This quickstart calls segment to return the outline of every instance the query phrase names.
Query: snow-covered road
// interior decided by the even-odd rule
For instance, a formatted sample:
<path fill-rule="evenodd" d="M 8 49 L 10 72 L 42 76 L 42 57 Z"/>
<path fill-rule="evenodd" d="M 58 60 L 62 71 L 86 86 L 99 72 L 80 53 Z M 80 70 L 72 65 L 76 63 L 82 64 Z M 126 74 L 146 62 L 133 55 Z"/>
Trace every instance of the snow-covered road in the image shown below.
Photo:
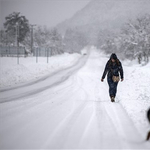
<path fill-rule="evenodd" d="M 24 84 L 13 87 L 0 89 L 1 95 L 0 99 L 0 103 L 16 100 L 17 100 L 24 97 L 28 97 L 35 94 L 39 93 L 55 86 L 65 81 L 73 74 L 79 70 L 85 63 L 88 57 L 88 55 L 84 57 L 82 57 L 72 66 L 62 70 L 60 70 L 51 74 L 52 75 L 48 75 L 41 78 L 32 82 L 31 82 Z"/>
<path fill-rule="evenodd" d="M 88 55 L 82 57 L 78 63 L 71 67 L 56 73 L 48 77 L 47 76 L 35 83 L 18 87 L 14 89 L 5 90 L 1 91 L 0 110 L 0 148 L 2 149 L 6 148 L 23 149 L 27 148 L 32 149 L 54 148 L 61 149 L 61 148 L 70 149 L 74 148 L 79 149 L 86 148 L 90 149 L 99 148 L 99 149 L 112 148 L 120 149 L 124 148 L 135 149 L 135 148 L 142 149 L 150 148 L 149 144 L 145 142 L 122 106 L 118 98 L 116 103 L 111 103 L 108 94 L 108 87 L 106 82 L 102 83 L 100 81 L 101 77 L 107 58 L 102 58 L 95 50 Z"/>

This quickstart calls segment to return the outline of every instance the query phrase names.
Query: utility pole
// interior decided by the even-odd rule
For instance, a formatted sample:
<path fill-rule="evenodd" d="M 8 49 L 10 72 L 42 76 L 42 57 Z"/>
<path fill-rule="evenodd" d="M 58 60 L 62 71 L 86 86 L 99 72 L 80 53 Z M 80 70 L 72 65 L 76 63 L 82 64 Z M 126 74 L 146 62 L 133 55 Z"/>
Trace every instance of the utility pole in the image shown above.
<path fill-rule="evenodd" d="M 17 21 L 16 23 L 16 39 L 17 53 L 17 64 L 19 64 L 19 46 L 18 48 L 19 44 L 19 25 Z"/>
<path fill-rule="evenodd" d="M 31 29 L 31 53 L 33 53 L 33 27 L 37 25 L 30 25 L 31 27 L 30 31 Z"/>
<path fill-rule="evenodd" d="M 8 47 L 7 46 L 8 42 L 7 35 L 7 30 L 5 31 L 6 37 L 6 54 L 8 58 Z"/>
<path fill-rule="evenodd" d="M 0 38 L 1 46 L 3 42 L 1 41 L 3 41 L 2 38 L 2 28 L 0 31 Z"/>
<path fill-rule="evenodd" d="M 2 28 L 0 31 L 0 57 L 2 54 L 1 50 L 2 52 L 2 42 L 3 44 L 2 35 Z"/>

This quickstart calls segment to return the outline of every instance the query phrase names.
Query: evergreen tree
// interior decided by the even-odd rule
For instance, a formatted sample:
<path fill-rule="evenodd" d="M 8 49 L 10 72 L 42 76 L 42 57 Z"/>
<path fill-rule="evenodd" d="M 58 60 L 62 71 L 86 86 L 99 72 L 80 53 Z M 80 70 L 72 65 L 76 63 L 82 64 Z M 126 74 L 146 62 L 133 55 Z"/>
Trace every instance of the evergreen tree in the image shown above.
<path fill-rule="evenodd" d="M 18 34 L 17 41 L 17 45 L 19 45 L 19 43 L 23 41 L 27 33 L 28 31 L 29 33 L 29 22 L 26 18 L 25 16 L 21 16 L 20 13 L 21 12 L 12 12 L 14 13 L 10 14 L 6 17 L 5 18 L 6 22 L 5 20 L 4 27 L 7 33 L 7 35 L 13 37 L 14 41 L 15 41 L 16 37 L 16 33 Z"/>

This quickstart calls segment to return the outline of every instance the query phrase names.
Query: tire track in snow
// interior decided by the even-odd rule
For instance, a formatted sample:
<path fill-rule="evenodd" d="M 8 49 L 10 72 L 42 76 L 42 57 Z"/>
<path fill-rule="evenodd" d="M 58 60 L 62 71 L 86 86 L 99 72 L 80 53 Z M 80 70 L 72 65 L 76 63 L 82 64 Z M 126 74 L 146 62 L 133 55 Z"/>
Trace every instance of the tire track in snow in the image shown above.
<path fill-rule="evenodd" d="M 34 118 L 33 120 L 29 120 L 27 124 L 26 121 L 28 121 L 24 118 L 23 120 L 25 121 L 25 125 L 19 127 L 18 121 L 13 125 L 11 125 L 12 130 L 8 127 L 9 131 L 10 130 L 13 132 L 15 132 L 14 128 L 17 124 L 18 128 L 18 130 L 17 130 L 15 135 L 13 139 L 9 139 L 9 136 L 7 139 L 12 142 L 9 142 L 9 144 L 12 144 L 11 147 L 13 147 L 13 142 L 14 144 L 15 142 L 16 141 L 21 140 L 16 138 L 19 136 L 22 137 L 20 136 L 27 134 L 24 132 L 28 131 L 27 132 L 35 126 L 37 126 L 37 123 L 40 127 L 41 125 L 40 131 L 36 132 L 33 132 L 32 136 L 31 134 L 30 137 L 26 140 L 29 142 L 34 140 L 35 138 L 35 133 L 36 133 L 40 132 L 43 125 L 42 125 L 45 121 L 46 125 L 44 123 L 44 127 L 45 125 L 48 130 L 48 128 L 49 121 L 47 121 L 51 115 L 50 116 L 50 112 L 53 111 L 48 109 L 43 111 L 45 111 L 45 114 L 42 110 L 42 115 L 39 116 Z M 61 112 L 57 106 L 57 110 L 56 112 L 56 107 L 52 109 L 54 110 L 54 116 L 51 117 L 56 118 L 59 116 L 60 118 L 60 114 L 59 113 Z M 30 147 L 26 147 L 29 145 L 24 145 L 24 143 L 22 143 L 22 147 L 23 146 L 27 148 L 32 148 Z M 67 101 L 71 101 L 71 99 L 67 99 L 69 100 L 65 100 L 63 104 L 67 102 Z M 76 107 L 72 110 L 76 111 Z M 63 122 L 60 119 L 59 123 Z M 80 108 L 82 110 L 85 108 L 82 108 L 84 107 Z M 33 110 L 31 109 L 33 113 L 35 108 Z M 6 132 L 7 128 L 5 131 L 4 129 L 4 132 Z M 20 119 L 18 118 L 17 120 L 20 120 L 21 118 Z M 27 117 L 30 115 L 26 115 Z M 50 132 L 49 134 L 51 134 L 51 130 Z M 38 113 L 40 114 L 39 110 Z M 76 91 L 73 92 L 76 93 Z M 74 98 L 74 97 L 71 98 L 75 99 Z M 73 104 L 74 100 L 72 102 Z M 23 115 L 25 113 L 24 111 Z M 80 89 L 75 89 L 78 90 Z M 44 108 L 46 107 L 41 107 Z M 74 120 L 73 117 L 72 119 Z M 37 148 L 39 147 L 34 147 Z M 77 88 L 76 86 L 75 88 Z M 73 96 L 72 94 L 71 96 Z M 31 114 L 33 114 L 32 112 Z M 48 132 L 50 131 L 46 131 Z M 47 134 L 49 133 L 45 133 Z M 5 138 L 4 140 L 6 140 Z M 71 116 L 70 117 L 71 119 Z"/>
<path fill-rule="evenodd" d="M 99 131 L 98 131 L 100 135 L 100 142 L 99 140 L 100 144 L 100 148 L 106 149 L 113 148 L 117 149 L 121 148 L 119 137 L 115 127 L 113 123 L 108 116 L 106 112 L 106 110 L 105 106 L 106 104 L 108 108 L 106 109 L 109 109 L 109 104 L 112 105 L 108 102 L 109 103 L 98 102 L 96 103 L 95 104 L 97 120 L 97 123 L 99 127 Z"/>
<path fill-rule="evenodd" d="M 77 119 L 74 123 L 71 129 L 68 137 L 64 144 L 63 148 L 68 149 L 68 148 L 71 149 L 75 149 L 92 148 L 96 146 L 93 146 L 93 138 L 95 138 L 95 131 L 93 135 L 90 131 L 90 135 L 89 132 L 89 130 L 92 131 L 92 128 L 89 129 L 90 126 L 91 128 L 94 122 L 93 119 L 94 119 L 93 116 L 94 116 L 93 101 L 92 103 L 88 101 L 83 101 L 86 105 L 86 106 Z M 84 136 L 89 135 L 89 137 L 86 137 Z M 90 139 L 91 141 L 88 140 Z"/>
<path fill-rule="evenodd" d="M 59 94 L 63 94 L 62 95 L 65 93 L 63 92 L 68 93 L 68 88 L 72 88 L 73 87 L 72 83 L 76 81 L 74 81 L 72 79 L 71 83 L 69 79 L 66 83 L 65 81 L 65 85 L 64 87 L 64 84 L 60 85 L 59 88 L 57 86 L 57 90 L 58 88 L 59 90 L 58 89 L 56 94 L 55 91 L 56 90 L 55 88 L 51 89 L 51 91 L 48 90 L 43 92 L 44 93 L 40 93 L 40 95 L 35 96 L 28 99 L 26 97 L 26 101 L 24 101 L 25 98 L 20 101 L 18 101 L 15 103 L 9 103 L 9 105 L 5 103 L 1 103 L 0 106 L 3 106 L 4 109 L 6 105 L 7 107 L 7 108 L 9 111 L 14 110 L 15 110 L 20 107 L 22 107 L 22 105 L 24 105 L 28 108 L 27 109 L 31 107 L 32 108 L 37 107 L 35 106 L 48 102 L 46 101 L 50 101 L 51 98 L 55 99 Z M 45 100 L 42 99 L 41 101 L 40 97 L 37 96 L 41 96 L 41 94 L 44 96 L 50 97 Z M 57 99 L 55 100 L 59 100 L 61 99 Z M 75 92 L 70 91 L 73 93 Z M 49 96 L 53 95 L 52 96 L 52 97 Z M 67 84 L 67 87 L 65 87 L 66 86 Z M 13 108 L 12 106 L 13 104 Z M 26 108 L 25 109 L 26 111 Z"/>
<path fill-rule="evenodd" d="M 22 104 L 22 102 L 18 104 L 16 109 L 12 103 L 13 107 L 9 106 L 9 109 L 8 107 L 6 108 L 2 106 L 6 104 L 4 103 L 3 102 L 0 106 L 2 113 L 0 115 L 1 119 L 5 118 L 5 123 L 7 119 L 8 121 L 7 122 L 6 124 L 8 125 L 12 122 L 13 122 L 12 120 L 8 119 L 7 118 L 7 117 L 10 118 L 10 116 L 15 116 L 15 119 L 19 120 L 19 117 L 21 120 L 22 115 L 25 114 L 29 114 L 29 115 L 36 110 L 36 111 L 39 110 L 38 113 L 40 113 L 40 109 L 45 108 L 45 104 L 48 107 L 49 111 L 47 112 L 46 113 L 55 109 L 62 104 L 64 104 L 68 102 L 69 101 L 74 101 L 71 98 L 64 101 L 63 96 L 67 94 L 69 97 L 73 97 L 77 92 L 79 90 L 77 86 L 75 88 L 74 85 L 72 83 L 76 82 L 76 78 L 74 77 L 72 77 L 71 83 L 69 87 L 75 90 L 68 92 L 68 89 L 63 90 L 60 96 L 60 94 L 55 95 L 52 99 L 43 100 L 39 99 L 40 100 L 33 100 L 37 98 L 33 96 L 31 100 L 27 102 L 25 100 L 25 105 Z M 39 117 L 33 120 L 27 125 L 32 124 L 33 121 L 41 119 Z M 2 111 L 4 109 L 7 109 L 7 111 Z M 48 104 L 52 103 L 53 101 L 53 104 L 51 105 Z M 57 98 L 59 97 L 58 96 L 63 98 L 61 99 L 62 98 Z M 44 112 L 43 115 L 45 115 Z M 27 115 L 26 115 L 27 117 L 29 116 Z M 5 128 L 7 127 L 6 125 Z M 26 107 L 23 107 L 24 106 Z M 42 116 L 41 117 L 42 119 Z M 13 118 L 14 120 L 14 117 Z M 14 125 L 15 127 L 15 124 Z"/>
<path fill-rule="evenodd" d="M 122 147 L 127 148 L 144 148 L 144 145 L 141 145 L 142 139 L 139 137 L 141 137 L 134 125 L 130 118 L 129 117 L 126 113 L 124 109 L 121 105 L 120 103 L 113 103 L 109 105 L 109 107 L 105 105 L 104 106 L 109 118 L 113 124 L 117 132 L 120 142 L 122 146 Z M 145 147 L 146 149 L 146 144 Z"/>
<path fill-rule="evenodd" d="M 78 93 L 79 100 L 74 100 L 75 104 L 81 103 L 80 106 L 76 107 L 78 106 L 74 105 L 74 111 L 67 116 L 59 125 L 55 130 L 48 140 L 44 145 L 44 148 L 63 148 L 68 147 L 67 144 L 71 142 L 68 142 L 69 138 L 70 140 L 69 136 L 74 137 L 73 133 L 72 135 L 71 133 L 74 127 L 77 127 L 74 124 L 77 122 L 87 107 L 87 101 L 82 101 L 80 97 L 80 95 L 82 95 L 82 99 L 86 100 L 88 95 L 84 88 L 82 88 L 83 84 L 83 79 L 76 75 L 74 75 L 78 77 L 76 83 L 75 81 L 75 85 L 78 89 L 78 92 L 75 93 Z M 63 139 L 60 137 L 57 135 L 63 135 Z M 82 135 L 81 137 L 78 138 L 82 138 Z M 67 130 L 66 128 L 67 126 Z M 57 142 L 56 140 L 57 138 Z"/>
<path fill-rule="evenodd" d="M 69 71 L 67 70 L 71 69 L 80 63 L 80 60 L 81 62 L 83 58 L 84 60 L 83 56 L 78 60 L 73 64 L 73 65 L 66 68 L 64 68 L 61 70 L 55 72 L 49 75 L 49 74 L 44 76 L 39 79 L 37 79 L 34 81 L 28 82 L 30 83 L 25 83 L 18 85 L 14 86 L 14 87 L 0 88 L 0 93 L 3 92 L 12 90 L 24 87 L 33 85 L 44 81 L 44 80 L 48 80 L 47 79 L 52 77 L 55 76 L 55 75 L 60 73 L 64 71 Z"/>
<path fill-rule="evenodd" d="M 5 103 L 1 103 L 0 108 L 2 109 L 0 110 L 7 109 L 7 111 L 2 111 L 0 115 L 1 115 L 2 118 L 4 115 L 5 119 L 7 117 L 7 113 L 9 115 L 11 111 L 11 115 L 14 115 L 15 112 L 18 113 L 20 109 L 21 111 L 19 112 L 24 113 L 26 111 L 34 109 L 37 109 L 35 108 L 40 106 L 38 105 L 43 105 L 43 104 L 48 102 L 51 103 L 49 102 L 54 102 L 55 105 L 58 105 L 61 101 L 61 99 L 56 99 L 57 96 L 61 94 L 62 95 L 64 95 L 64 93 L 68 94 L 68 88 L 73 88 L 73 83 L 77 81 L 76 80 L 73 76 L 71 80 L 66 81 L 65 86 L 66 86 L 67 83 L 67 87 L 65 87 L 64 88 L 64 84 L 60 85 L 60 90 L 57 90 L 57 94 L 53 94 L 53 91 L 54 93 L 55 89 L 50 90 L 52 91 L 47 91 L 43 92 L 43 95 L 47 95 L 47 92 L 48 92 L 49 98 L 48 98 L 45 100 L 38 98 L 38 96 L 35 96 L 24 101 L 25 98 L 21 100 L 23 101 L 17 101 L 18 103 L 9 104 L 9 107 L 8 104 L 6 109 L 5 105 L 6 105 Z M 70 96 L 76 92 L 76 91 L 75 91 L 70 94 Z M 52 108 L 50 106 L 50 110 L 53 109 L 54 108 L 52 105 Z M 52 95 L 54 97 L 49 97 Z M 25 106 L 23 109 L 22 106 Z M 20 115 L 20 114 L 21 113 L 17 114 Z M 77 90 L 77 88 L 75 89 Z M 42 94 L 41 92 L 40 94 Z M 13 108 L 12 106 L 13 104 Z"/>
<path fill-rule="evenodd" d="M 91 108 L 92 110 L 88 110 L 90 114 L 90 111 L 92 112 L 91 113 L 88 119 L 89 119 L 89 120 L 86 125 L 82 135 L 81 138 L 79 145 L 79 148 L 89 148 L 87 149 L 94 148 L 98 148 L 99 142 L 97 144 L 97 140 L 95 140 L 94 145 L 92 139 L 95 138 L 97 138 L 98 140 L 99 135 L 98 137 L 97 132 L 98 131 L 94 130 L 95 127 L 95 129 L 98 127 L 94 126 L 97 124 L 95 123 L 96 121 L 95 117 L 96 115 L 94 102 L 91 102 L 92 104 Z M 92 132 L 91 130 L 92 128 Z M 91 143 L 92 141 L 92 145 Z"/>
<path fill-rule="evenodd" d="M 63 148 L 64 145 L 67 138 L 68 138 L 70 131 L 72 128 L 72 127 L 78 118 L 84 110 L 86 106 L 86 103 L 82 102 L 77 108 L 75 107 L 73 111 L 65 117 L 55 129 L 53 132 L 42 147 L 43 148 Z M 67 124 L 67 129 L 66 127 Z M 63 134 L 63 138 L 62 136 Z M 57 138 L 57 142 L 56 140 Z"/>
<path fill-rule="evenodd" d="M 71 75 L 72 75 L 79 71 L 79 69 L 83 67 L 85 64 L 89 56 L 89 55 L 82 57 L 76 64 L 66 69 L 60 71 L 54 74 L 53 76 L 47 77 L 43 80 L 29 86 L 28 84 L 26 87 L 26 85 L 22 87 L 22 85 L 20 88 L 7 90 L 1 90 L 1 94 L 0 103 L 3 103 L 11 101 L 18 100 L 22 98 L 29 97 L 38 93 L 38 94 L 46 90 L 59 85 L 69 79 Z M 29 89 L 30 87 L 30 91 Z"/>
<path fill-rule="evenodd" d="M 72 96 L 75 95 L 77 93 L 82 92 L 81 88 L 82 84 L 81 80 L 77 80 L 77 79 L 76 75 L 73 75 L 70 79 L 71 83 L 78 83 L 76 84 L 70 84 L 70 87 L 72 90 L 68 92 L 68 90 L 62 90 L 62 96 L 59 97 L 62 97 L 57 100 L 59 100 L 58 103 L 56 102 L 55 106 L 49 107 L 49 110 L 47 111 L 44 110 L 44 113 L 42 110 L 42 115 L 39 115 L 33 119 L 28 122 L 28 120 L 28 116 L 32 117 L 31 116 L 30 114 L 35 115 L 34 114 L 35 109 L 37 112 L 37 109 L 39 114 L 40 114 L 41 110 L 38 109 L 45 108 L 44 106 L 48 101 L 49 100 L 37 102 L 37 101 L 32 102 L 32 99 L 30 103 L 30 100 L 28 105 L 27 103 L 28 106 L 25 107 L 24 110 L 21 110 L 21 114 L 16 112 L 16 116 L 14 113 L 11 113 L 12 116 L 13 114 L 13 118 L 11 119 L 15 118 L 15 121 L 9 120 L 10 121 L 6 123 L 8 126 L 9 127 L 5 126 L 5 130 L 3 130 L 4 132 L 8 129 L 7 128 L 13 131 L 13 127 L 14 129 L 16 125 L 19 126 L 18 121 L 22 119 L 22 114 L 23 116 L 24 114 L 27 118 L 24 118 L 25 124 L 24 126 L 18 127 L 20 129 L 16 132 L 17 134 L 11 141 L 15 141 L 17 138 L 16 136 L 19 135 L 24 135 L 27 130 L 28 129 L 32 128 L 34 124 L 35 125 L 42 120 L 43 120 L 42 118 L 49 115 L 50 111 L 55 110 L 56 112 L 56 106 L 59 112 L 58 105 L 58 104 L 63 102 L 63 105 L 72 99 L 70 98 L 64 101 L 63 97 L 66 98 L 65 95 L 67 94 L 69 96 L 74 98 L 76 96 Z M 12 109 L 16 111 L 16 108 L 14 108 Z M 6 111 L 5 113 L 5 120 L 6 118 Z M 11 128 L 10 129 L 9 124 L 11 124 Z M 4 103 L 0 105 L 5 105 L 5 103 Z M 14 103 L 11 103 L 8 105 L 12 104 L 16 104 Z M 26 122 L 27 120 L 28 124 L 26 124 Z M 66 91 L 66 94 L 63 93 Z M 54 99 L 57 99 L 55 96 Z M 64 82 L 62 85 L 64 86 Z M 27 115 L 25 114 L 29 114 L 30 115 Z M 21 104 L 20 107 L 22 107 Z M 11 114 L 9 113 L 8 111 L 8 114 Z M 10 117 L 9 115 L 8 119 Z M 45 121 L 47 120 L 45 119 L 44 119 Z M 80 94 L 83 95 L 85 94 Z M 13 110 L 8 110 L 11 111 Z M 32 137 L 31 135 L 30 138 Z M 58 87 L 57 88 L 58 90 Z M 22 105 L 22 102 L 21 103 Z M 58 116 L 58 113 L 57 114 Z"/>

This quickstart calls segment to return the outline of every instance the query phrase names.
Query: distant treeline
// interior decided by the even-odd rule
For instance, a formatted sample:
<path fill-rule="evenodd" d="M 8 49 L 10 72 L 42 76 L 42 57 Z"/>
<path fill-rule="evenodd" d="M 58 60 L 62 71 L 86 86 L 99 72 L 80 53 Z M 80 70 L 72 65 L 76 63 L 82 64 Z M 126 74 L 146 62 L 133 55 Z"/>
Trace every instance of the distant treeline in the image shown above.
<path fill-rule="evenodd" d="M 127 58 L 132 60 L 137 58 L 139 63 L 143 62 L 147 63 L 149 62 L 150 52 L 150 15 L 147 14 L 143 16 L 138 18 L 135 20 L 131 20 L 125 24 L 123 28 L 121 29 L 120 33 L 114 34 L 108 34 L 107 38 L 105 40 L 102 45 L 98 45 L 100 46 L 100 48 L 104 49 L 106 53 L 114 52 L 118 53 L 123 56 L 121 57 Z"/>
<path fill-rule="evenodd" d="M 10 46 L 11 45 L 18 45 L 24 46 L 32 53 L 33 48 L 38 47 L 50 48 L 53 49 L 53 55 L 60 54 L 66 52 L 72 53 L 76 52 L 80 53 L 83 48 L 88 45 L 94 45 L 100 49 L 105 51 L 107 53 L 111 53 L 113 52 L 119 54 L 123 58 L 133 59 L 137 59 L 140 64 L 143 60 L 145 63 L 149 62 L 150 52 L 150 15 L 145 13 L 145 15 L 134 20 L 129 20 L 122 28 L 119 32 L 115 33 L 111 30 L 103 30 L 99 29 L 99 32 L 95 36 L 93 41 L 91 43 L 91 39 L 87 31 L 82 31 L 79 27 L 73 28 L 68 28 L 65 33 L 65 35 L 61 35 L 56 28 L 50 29 L 46 27 L 42 27 L 37 25 L 31 25 L 24 15 L 23 17 L 19 12 L 14 12 L 5 18 L 6 20 L 4 24 L 4 30 L 0 30 L 0 45 Z"/>

